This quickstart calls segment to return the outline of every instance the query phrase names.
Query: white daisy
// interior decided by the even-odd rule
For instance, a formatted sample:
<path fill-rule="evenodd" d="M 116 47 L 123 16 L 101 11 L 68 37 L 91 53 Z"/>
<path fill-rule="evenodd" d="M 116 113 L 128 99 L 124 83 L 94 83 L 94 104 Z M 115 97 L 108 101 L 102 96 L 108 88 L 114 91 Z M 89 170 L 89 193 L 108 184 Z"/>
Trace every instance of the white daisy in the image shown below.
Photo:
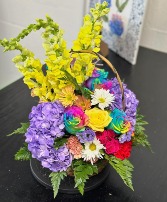
<path fill-rule="evenodd" d="M 95 89 L 94 93 L 95 94 L 91 95 L 92 99 L 91 101 L 91 105 L 95 105 L 98 104 L 99 108 L 101 108 L 103 110 L 114 102 L 115 98 L 114 94 L 112 94 L 108 91 L 110 90 L 100 89 Z"/>
<path fill-rule="evenodd" d="M 96 137 L 95 137 L 93 141 L 91 142 L 87 142 L 83 145 L 85 145 L 85 147 L 82 152 L 82 158 L 86 161 L 90 161 L 93 166 L 93 163 L 97 160 L 95 159 L 99 159 L 103 158 L 102 154 L 100 152 L 101 149 L 105 149 L 105 148 Z"/>

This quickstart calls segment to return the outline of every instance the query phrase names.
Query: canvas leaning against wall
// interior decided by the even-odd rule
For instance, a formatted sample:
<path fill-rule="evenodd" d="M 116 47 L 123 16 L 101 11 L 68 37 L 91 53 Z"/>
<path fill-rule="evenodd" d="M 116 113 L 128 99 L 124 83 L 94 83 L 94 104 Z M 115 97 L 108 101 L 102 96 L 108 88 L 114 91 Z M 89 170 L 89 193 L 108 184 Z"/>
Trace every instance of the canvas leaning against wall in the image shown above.
<path fill-rule="evenodd" d="M 108 3 L 108 7 L 110 8 L 110 12 L 109 13 L 104 20 L 102 35 L 103 35 L 103 41 L 108 44 L 109 49 L 110 49 L 118 54 L 132 64 L 135 64 L 136 62 L 138 51 L 143 22 L 145 10 L 146 8 L 147 0 L 106 0 Z M 95 3 L 99 2 L 103 2 L 105 0 L 89 0 L 89 7 L 94 7 Z"/>

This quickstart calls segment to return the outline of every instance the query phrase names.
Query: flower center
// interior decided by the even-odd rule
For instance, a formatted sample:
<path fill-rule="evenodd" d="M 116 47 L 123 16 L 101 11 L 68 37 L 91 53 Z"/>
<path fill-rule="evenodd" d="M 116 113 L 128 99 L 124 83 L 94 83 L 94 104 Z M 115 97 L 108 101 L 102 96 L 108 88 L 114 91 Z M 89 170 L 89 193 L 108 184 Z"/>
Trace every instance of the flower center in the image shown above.
<path fill-rule="evenodd" d="M 105 103 L 105 99 L 104 98 L 100 98 L 98 99 L 100 103 Z"/>
<path fill-rule="evenodd" d="M 72 96 L 71 95 L 67 95 L 67 100 L 70 101 L 72 100 Z"/>
<path fill-rule="evenodd" d="M 92 151 L 96 150 L 96 145 L 93 143 L 91 143 L 89 147 L 90 150 Z"/>

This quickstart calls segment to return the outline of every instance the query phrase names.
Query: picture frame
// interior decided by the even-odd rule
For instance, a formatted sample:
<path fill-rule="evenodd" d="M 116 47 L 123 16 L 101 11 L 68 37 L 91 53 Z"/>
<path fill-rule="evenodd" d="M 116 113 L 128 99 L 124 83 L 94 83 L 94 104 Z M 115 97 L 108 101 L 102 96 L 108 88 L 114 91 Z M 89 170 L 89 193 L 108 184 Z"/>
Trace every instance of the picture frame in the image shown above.
<path fill-rule="evenodd" d="M 108 8 L 110 8 L 110 12 L 109 13 L 104 20 L 103 27 L 102 35 L 103 37 L 103 41 L 107 44 L 109 49 L 110 49 L 116 53 L 129 62 L 134 65 L 136 62 L 139 48 L 141 35 L 142 31 L 142 27 L 144 19 L 145 12 L 147 4 L 147 0 L 107 0 L 108 4 Z M 90 8 L 93 7 L 97 2 L 101 3 L 105 0 L 88 0 L 90 1 L 86 3 L 88 4 Z"/>

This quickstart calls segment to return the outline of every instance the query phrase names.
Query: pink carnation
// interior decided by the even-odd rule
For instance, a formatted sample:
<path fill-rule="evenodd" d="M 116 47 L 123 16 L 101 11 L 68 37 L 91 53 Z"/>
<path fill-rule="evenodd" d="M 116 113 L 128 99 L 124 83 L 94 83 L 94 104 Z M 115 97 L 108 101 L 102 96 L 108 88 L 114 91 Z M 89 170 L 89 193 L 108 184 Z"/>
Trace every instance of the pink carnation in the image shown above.
<path fill-rule="evenodd" d="M 114 131 L 110 130 L 105 130 L 102 132 L 96 132 L 96 135 L 97 137 L 103 145 L 106 145 L 107 142 L 113 140 L 111 139 L 115 138 L 115 134 Z"/>
<path fill-rule="evenodd" d="M 113 154 L 119 150 L 120 148 L 120 144 L 118 140 L 116 138 L 115 140 L 115 135 L 114 131 L 110 130 L 105 130 L 104 132 L 100 132 L 96 133 L 97 139 L 99 139 L 101 143 L 105 146 L 106 150 L 104 151 L 108 154 Z"/>
<path fill-rule="evenodd" d="M 106 150 L 105 150 L 107 154 L 113 154 L 119 150 L 120 149 L 120 145 L 119 141 L 113 138 L 111 141 L 107 142 L 105 146 L 106 148 Z"/>
<path fill-rule="evenodd" d="M 81 155 L 83 147 L 76 136 L 70 136 L 67 142 L 67 147 L 72 155 L 73 155 L 75 159 L 77 159 L 81 158 Z"/>

